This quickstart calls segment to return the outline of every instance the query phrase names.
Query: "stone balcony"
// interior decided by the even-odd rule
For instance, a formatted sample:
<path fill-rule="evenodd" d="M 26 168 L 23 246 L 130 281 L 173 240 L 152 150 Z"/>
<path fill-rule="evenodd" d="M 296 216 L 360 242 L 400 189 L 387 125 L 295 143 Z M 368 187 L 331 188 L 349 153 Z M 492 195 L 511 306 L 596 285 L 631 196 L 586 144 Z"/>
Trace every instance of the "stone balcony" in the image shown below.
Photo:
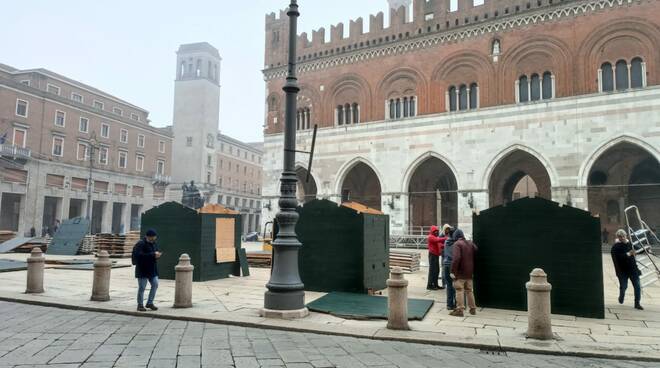
<path fill-rule="evenodd" d="M 23 148 L 15 145 L 7 144 L 0 144 L 0 156 L 7 158 L 10 158 L 16 160 L 21 160 L 26 161 L 31 158 L 31 150 L 27 148 Z"/>

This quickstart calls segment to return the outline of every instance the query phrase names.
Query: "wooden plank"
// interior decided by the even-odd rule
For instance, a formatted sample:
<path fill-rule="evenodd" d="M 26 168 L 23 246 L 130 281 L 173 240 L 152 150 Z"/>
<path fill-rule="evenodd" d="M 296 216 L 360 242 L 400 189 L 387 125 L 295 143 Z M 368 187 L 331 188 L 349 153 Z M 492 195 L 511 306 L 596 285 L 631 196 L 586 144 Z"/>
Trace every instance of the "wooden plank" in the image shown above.
<path fill-rule="evenodd" d="M 216 218 L 216 232 L 215 236 L 216 252 L 216 263 L 221 263 L 236 262 L 236 257 L 235 240 L 234 236 L 235 220 L 234 218 Z"/>

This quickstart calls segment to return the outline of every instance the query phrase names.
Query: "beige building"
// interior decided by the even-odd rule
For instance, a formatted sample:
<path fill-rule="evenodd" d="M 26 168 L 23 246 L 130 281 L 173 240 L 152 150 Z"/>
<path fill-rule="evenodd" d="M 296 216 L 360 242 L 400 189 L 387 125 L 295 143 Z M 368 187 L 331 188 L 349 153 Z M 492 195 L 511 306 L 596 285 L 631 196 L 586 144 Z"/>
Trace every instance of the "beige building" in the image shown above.
<path fill-rule="evenodd" d="M 54 225 L 56 220 L 86 216 L 88 191 L 92 189 L 92 232 L 120 232 L 139 227 L 139 217 L 142 212 L 165 200 L 171 170 L 172 134 L 167 130 L 149 126 L 148 111 L 92 87 L 44 69 L 20 70 L 0 63 L 0 229 L 16 231 L 20 234 L 29 233 L 32 227 L 38 234 Z M 90 166 L 92 179 L 90 188 Z"/>

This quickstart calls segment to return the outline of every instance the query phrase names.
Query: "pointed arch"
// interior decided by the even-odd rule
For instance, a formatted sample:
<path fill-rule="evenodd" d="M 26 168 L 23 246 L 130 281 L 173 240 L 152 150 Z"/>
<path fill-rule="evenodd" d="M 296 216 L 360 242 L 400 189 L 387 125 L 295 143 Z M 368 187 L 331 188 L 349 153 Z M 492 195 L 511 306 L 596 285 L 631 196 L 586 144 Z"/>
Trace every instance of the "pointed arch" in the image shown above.
<path fill-rule="evenodd" d="M 554 187 L 559 185 L 558 174 L 547 158 L 543 154 L 521 143 L 515 143 L 500 151 L 490 162 L 486 168 L 482 177 L 482 188 L 487 188 L 494 170 L 499 163 L 510 154 L 518 150 L 529 154 L 539 160 L 544 166 L 548 172 L 552 186 Z"/>
<path fill-rule="evenodd" d="M 381 197 L 383 190 L 383 183 L 382 176 L 374 165 L 370 161 L 360 157 L 356 157 L 343 165 L 336 177 L 336 192 L 339 196 L 339 200 L 341 203 L 344 192 L 345 186 L 351 184 L 353 190 L 357 192 L 358 201 L 362 201 L 366 205 L 377 209 L 381 209 Z M 355 170 L 361 170 L 362 175 L 367 176 L 368 182 L 370 188 L 365 187 L 355 188 L 355 183 L 347 183 L 348 179 L 353 179 L 352 176 Z M 369 178 L 368 175 L 373 175 L 373 178 Z"/>
<path fill-rule="evenodd" d="M 596 161 L 609 149 L 621 143 L 629 143 L 645 150 L 659 162 L 660 162 L 660 151 L 642 139 L 642 138 L 627 134 L 621 134 L 607 140 L 602 143 L 590 153 L 580 167 L 578 174 L 578 181 L 579 186 L 586 187 L 588 184 L 589 175 Z"/>
<path fill-rule="evenodd" d="M 411 179 L 415 172 L 419 167 L 423 163 L 430 158 L 434 158 L 438 159 L 448 166 L 456 179 L 457 185 L 460 189 L 460 184 L 458 175 L 458 171 L 451 161 L 446 157 L 436 152 L 432 151 L 428 151 L 414 159 L 409 165 L 408 163 L 407 168 L 402 178 L 401 187 L 401 192 L 407 192 L 410 184 Z"/>

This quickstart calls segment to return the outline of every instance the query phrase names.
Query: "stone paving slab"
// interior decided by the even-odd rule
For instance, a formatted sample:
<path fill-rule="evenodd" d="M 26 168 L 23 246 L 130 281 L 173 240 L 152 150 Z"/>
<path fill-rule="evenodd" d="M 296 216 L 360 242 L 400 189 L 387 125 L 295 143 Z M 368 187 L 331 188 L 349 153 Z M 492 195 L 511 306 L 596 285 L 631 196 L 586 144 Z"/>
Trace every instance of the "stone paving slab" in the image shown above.
<path fill-rule="evenodd" d="M 309 317 L 299 320 L 264 319 L 258 315 L 263 303 L 263 296 L 269 275 L 269 269 L 252 269 L 250 277 L 219 280 L 194 284 L 193 297 L 194 307 L 190 309 L 172 309 L 174 282 L 162 279 L 156 301 L 160 308 L 158 312 L 140 313 L 135 311 L 135 281 L 132 268 L 113 269 L 109 302 L 93 302 L 89 300 L 93 273 L 71 270 L 45 269 L 45 294 L 24 295 L 26 272 L 20 271 L 0 274 L 0 299 L 75 309 L 120 313 L 123 317 L 146 316 L 184 321 L 211 322 L 272 329 L 412 342 L 453 346 L 471 346 L 482 349 L 636 359 L 660 361 L 660 288 L 657 284 L 643 290 L 644 311 L 638 311 L 627 305 L 620 305 L 616 302 L 617 284 L 608 255 L 604 255 L 606 302 L 606 318 L 601 320 L 553 314 L 553 331 L 557 339 L 550 342 L 540 342 L 526 339 L 524 335 L 527 327 L 527 312 L 479 308 L 477 315 L 459 318 L 449 316 L 444 304 L 444 291 L 426 291 L 426 269 L 405 276 L 410 282 L 409 297 L 435 299 L 436 302 L 423 321 L 411 321 L 412 331 L 389 331 L 384 320 L 350 320 L 319 313 L 311 313 Z M 131 342 L 135 332 L 160 336 L 166 329 L 175 336 L 181 336 L 185 330 L 173 324 L 163 323 L 144 331 L 126 326 L 117 326 L 118 331 L 111 333 L 107 342 L 116 345 Z M 245 346 L 231 346 L 239 356 L 258 359 L 282 359 L 269 351 L 252 351 L 249 344 Z M 187 335 L 171 344 L 192 346 L 200 342 L 202 328 L 198 327 L 197 332 L 186 330 Z M 142 343 L 151 348 L 155 347 L 165 366 L 173 357 L 164 343 L 159 349 L 155 341 Z M 103 339 L 99 336 L 94 340 L 87 340 L 82 348 L 95 349 Z M 324 293 L 306 292 L 307 302 L 320 298 Z M 78 328 L 83 330 L 100 323 L 88 320 Z M 190 347 L 182 356 L 194 356 L 198 352 Z M 114 354 L 96 354 L 95 359 L 108 359 Z M 18 260 L 24 260 L 28 255 L 6 254 Z M 127 347 L 129 353 L 136 353 L 138 345 Z M 246 358 L 242 364 L 251 365 L 252 360 Z M 294 363 L 314 364 L 308 360 Z M 318 359 L 320 365 L 325 364 L 324 359 Z M 632 299 L 632 289 L 627 297 Z M 365 364 L 358 359 L 356 364 Z"/>

